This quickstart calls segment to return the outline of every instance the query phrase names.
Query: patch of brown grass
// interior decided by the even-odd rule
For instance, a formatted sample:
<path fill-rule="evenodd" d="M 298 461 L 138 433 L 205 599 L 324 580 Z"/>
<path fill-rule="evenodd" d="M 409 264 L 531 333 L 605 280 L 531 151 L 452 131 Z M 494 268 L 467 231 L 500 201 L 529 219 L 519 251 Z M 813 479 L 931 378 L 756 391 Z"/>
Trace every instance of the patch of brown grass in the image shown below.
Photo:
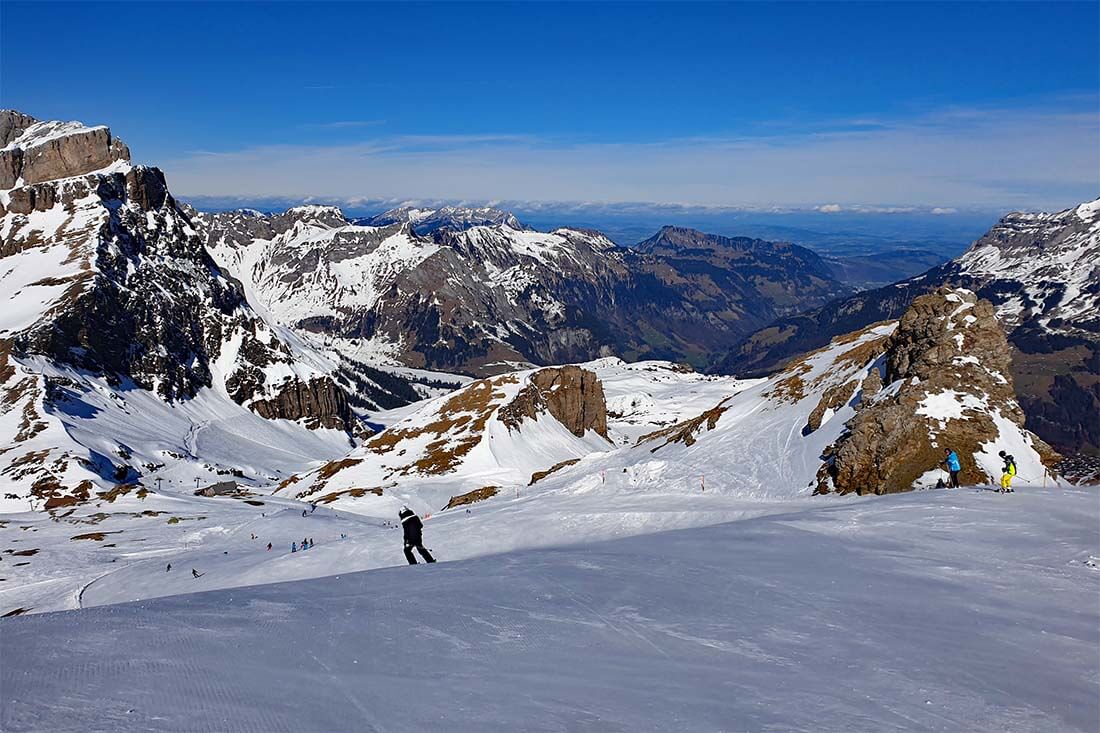
<path fill-rule="evenodd" d="M 812 370 L 806 360 L 813 354 L 806 356 L 803 360 L 792 365 L 787 371 L 790 372 L 786 377 L 776 382 L 772 389 L 764 395 L 780 401 L 795 403 L 799 401 L 805 397 L 805 381 L 801 378 Z"/>
<path fill-rule="evenodd" d="M 562 469 L 575 464 L 582 460 L 579 458 L 575 458 L 562 461 L 543 471 L 538 471 L 532 474 L 529 484 L 529 486 L 534 484 L 538 481 Z"/>
<path fill-rule="evenodd" d="M 489 499 L 499 493 L 499 487 L 495 486 L 487 486 L 456 496 L 452 496 L 447 504 L 443 509 L 444 511 L 451 508 L 471 504 Z"/>
<path fill-rule="evenodd" d="M 832 344 L 838 345 L 842 345 L 856 341 L 863 336 L 868 334 L 877 328 L 893 322 L 889 320 L 884 320 L 868 325 L 861 329 L 838 336 L 832 340 Z"/>
<path fill-rule="evenodd" d="M 840 355 L 834 362 L 838 368 L 853 367 L 863 367 L 876 358 L 884 351 L 886 342 L 890 336 L 881 336 L 866 341 Z"/>
<path fill-rule="evenodd" d="M 360 498 L 369 493 L 378 496 L 383 496 L 383 488 L 374 487 L 376 488 L 354 488 L 330 493 L 318 499 L 318 503 L 330 504 L 341 496 L 348 496 Z"/>
<path fill-rule="evenodd" d="M 277 491 L 284 489 L 291 485 L 300 481 L 301 477 L 299 475 L 295 474 L 289 477 L 278 484 Z"/>
<path fill-rule="evenodd" d="M 110 503 L 114 503 L 117 498 L 128 494 L 132 491 L 137 488 L 137 484 L 120 484 L 113 487 L 109 490 L 105 492 L 97 492 L 97 497 Z"/>
<path fill-rule="evenodd" d="M 402 442 L 432 433 L 436 439 L 426 446 L 424 455 L 415 462 L 394 471 L 405 475 L 416 472 L 431 475 L 444 473 L 454 469 L 463 457 L 471 451 L 482 439 L 486 424 L 498 407 L 494 400 L 503 399 L 505 393 L 496 391 L 496 387 L 517 382 L 515 375 L 504 375 L 477 381 L 453 395 L 440 407 L 437 419 L 423 427 L 385 430 L 367 444 L 367 448 L 378 454 L 389 453 Z"/>
<path fill-rule="evenodd" d="M 81 540 L 103 541 L 107 535 L 122 533 L 122 530 L 117 530 L 115 531 L 101 531 L 82 534 L 71 537 L 72 541 Z"/>
<path fill-rule="evenodd" d="M 664 442 L 651 449 L 651 454 L 672 443 L 683 443 L 689 447 L 696 442 L 696 434 L 706 425 L 706 431 L 714 429 L 719 418 L 728 409 L 725 405 L 728 398 L 714 407 L 689 420 L 677 423 L 642 436 L 638 440 L 636 445 L 664 438 Z"/>

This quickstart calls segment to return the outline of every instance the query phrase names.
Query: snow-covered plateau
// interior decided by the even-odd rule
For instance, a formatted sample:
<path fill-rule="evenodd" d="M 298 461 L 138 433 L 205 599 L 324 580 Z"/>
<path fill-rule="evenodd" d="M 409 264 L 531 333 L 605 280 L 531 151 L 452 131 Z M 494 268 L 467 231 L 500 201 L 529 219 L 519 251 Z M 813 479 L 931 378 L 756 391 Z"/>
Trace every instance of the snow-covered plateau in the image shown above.
<path fill-rule="evenodd" d="M 193 551 L 149 560 L 115 585 L 108 574 L 84 594 L 105 602 L 157 583 L 187 595 L 0 621 L 0 728 L 6 731 L 238 730 L 243 731 L 566 731 L 767 730 L 840 731 L 1095 731 L 1100 712 L 1100 557 L 1099 505 L 1095 491 L 1027 488 L 1007 497 L 985 490 L 932 491 L 797 507 L 773 516 L 599 543 L 513 552 L 466 560 L 204 592 L 260 566 L 363 567 L 374 553 L 399 558 L 400 532 L 325 511 L 301 519 L 293 509 L 194 539 Z M 475 509 L 428 522 L 426 537 L 441 557 L 452 558 L 458 537 L 490 547 L 508 518 L 503 510 Z M 318 545 L 302 554 L 258 547 L 274 533 L 313 534 Z M 677 500 L 677 511 L 705 511 L 706 499 Z M 524 498 L 508 500 L 519 512 Z M 206 573 L 195 581 L 192 564 Z"/>

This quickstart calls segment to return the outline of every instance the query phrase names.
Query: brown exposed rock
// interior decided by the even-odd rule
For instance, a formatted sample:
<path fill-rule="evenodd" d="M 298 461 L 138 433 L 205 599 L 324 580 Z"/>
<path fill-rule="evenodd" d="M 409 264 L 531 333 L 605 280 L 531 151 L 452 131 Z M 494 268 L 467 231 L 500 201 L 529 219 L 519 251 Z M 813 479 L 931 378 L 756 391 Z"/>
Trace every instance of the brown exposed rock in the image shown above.
<path fill-rule="evenodd" d="M 495 486 L 487 486 L 456 496 L 452 496 L 443 510 L 474 503 L 491 498 L 499 493 L 499 487 Z"/>
<path fill-rule="evenodd" d="M 659 449 L 673 443 L 682 443 L 691 447 L 696 441 L 696 436 L 705 426 L 707 431 L 714 429 L 719 418 L 728 409 L 725 405 L 727 400 L 723 400 L 721 403 L 693 418 L 647 434 L 640 437 L 636 443 L 639 444 L 664 438 L 664 442 L 651 449 L 651 453 L 655 453 Z"/>
<path fill-rule="evenodd" d="M 127 172 L 125 178 L 127 195 L 130 200 L 136 203 L 144 210 L 151 210 L 160 208 L 170 197 L 164 176 L 161 170 L 153 167 L 137 166 Z"/>
<path fill-rule="evenodd" d="M 248 405 L 254 412 L 267 419 L 305 420 L 308 427 L 313 428 L 320 427 L 343 430 L 351 430 L 355 420 L 348 403 L 346 393 L 328 376 L 304 382 L 296 379 L 287 382 L 275 398 L 256 400 Z"/>
<path fill-rule="evenodd" d="M 317 500 L 318 503 L 329 504 L 335 501 L 342 496 L 348 496 L 360 498 L 369 493 L 378 496 L 383 496 L 383 488 L 374 487 L 376 488 L 354 488 L 330 493 L 323 496 Z"/>
<path fill-rule="evenodd" d="M 607 439 L 607 418 L 606 403 L 602 385 L 594 372 L 575 366 L 564 366 L 541 369 L 532 375 L 529 382 L 510 403 L 498 410 L 498 418 L 511 429 L 517 429 L 524 418 L 537 420 L 540 414 L 547 411 L 575 435 L 583 436 L 589 429 Z"/>
<path fill-rule="evenodd" d="M 964 290 L 942 289 L 915 299 L 885 344 L 886 383 L 894 385 L 894 393 L 869 399 L 882 391 L 877 369 L 872 369 L 862 386 L 864 391 L 859 411 L 847 424 L 848 431 L 826 451 L 826 462 L 819 472 L 816 493 L 890 493 L 911 490 L 918 477 L 941 464 L 945 446 L 957 451 L 963 467 L 960 478 L 963 483 L 983 483 L 989 480 L 972 458 L 982 445 L 996 439 L 998 432 L 990 414 L 995 410 L 1022 428 L 1024 419 L 1016 399 L 1011 376 L 1011 357 L 1008 342 L 991 304 Z M 982 407 L 962 409 L 962 417 L 943 420 L 917 412 L 924 398 L 948 390 L 973 397 Z M 1031 440 L 1046 463 L 1057 454 L 1034 435 Z M 831 402 L 828 391 L 821 402 Z"/>
<path fill-rule="evenodd" d="M 107 127 L 81 129 L 61 135 L 38 144 L 31 143 L 25 148 L 21 145 L 0 150 L 0 188 L 12 188 L 21 177 L 26 185 L 76 176 L 104 168 L 116 161 L 130 159 L 129 149 L 121 140 L 114 138 Z M 0 121 L 0 135 L 5 123 Z"/>
<path fill-rule="evenodd" d="M 820 400 L 808 417 L 807 422 L 802 431 L 802 435 L 808 435 L 820 428 L 825 414 L 829 409 L 834 412 L 847 403 L 854 395 L 856 388 L 855 383 L 849 382 L 831 387 L 825 391 Z"/>
<path fill-rule="evenodd" d="M 865 405 L 867 400 L 873 397 L 881 390 L 883 385 L 880 370 L 877 368 L 872 368 L 864 379 L 861 385 L 861 400 L 856 409 L 858 409 Z"/>
<path fill-rule="evenodd" d="M 21 135 L 24 130 L 34 124 L 37 120 L 30 116 L 14 110 L 7 109 L 5 110 L 0 110 L 0 147 L 5 147 L 10 143 Z"/>
<path fill-rule="evenodd" d="M 538 481 L 562 469 L 575 464 L 582 460 L 579 458 L 574 458 L 559 462 L 548 469 L 542 471 L 538 471 L 532 474 L 529 484 L 529 486 L 534 484 Z"/>
<path fill-rule="evenodd" d="M 79 540 L 83 540 L 102 541 L 108 535 L 121 533 L 123 530 L 118 530 L 114 531 L 107 531 L 93 532 L 74 536 L 70 539 L 74 541 Z"/>

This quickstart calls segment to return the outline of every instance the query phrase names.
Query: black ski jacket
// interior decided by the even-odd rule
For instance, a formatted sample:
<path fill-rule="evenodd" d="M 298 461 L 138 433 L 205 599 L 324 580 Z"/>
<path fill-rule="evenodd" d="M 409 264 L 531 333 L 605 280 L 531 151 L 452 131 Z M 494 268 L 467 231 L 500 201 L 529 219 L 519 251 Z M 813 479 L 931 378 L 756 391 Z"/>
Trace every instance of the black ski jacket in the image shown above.
<path fill-rule="evenodd" d="M 421 520 L 414 512 L 407 510 L 402 510 L 399 514 L 403 530 L 405 544 L 412 545 L 419 545 L 422 541 L 422 531 L 423 525 Z"/>

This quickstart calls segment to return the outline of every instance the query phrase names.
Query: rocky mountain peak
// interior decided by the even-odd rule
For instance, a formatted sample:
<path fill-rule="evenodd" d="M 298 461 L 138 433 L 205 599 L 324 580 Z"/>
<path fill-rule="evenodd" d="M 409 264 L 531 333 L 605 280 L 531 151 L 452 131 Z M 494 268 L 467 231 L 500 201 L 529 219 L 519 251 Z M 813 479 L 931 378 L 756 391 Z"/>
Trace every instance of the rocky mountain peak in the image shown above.
<path fill-rule="evenodd" d="M 327 205 L 304 205 L 290 208 L 282 215 L 292 221 L 312 223 L 330 227 L 348 226 L 349 221 L 339 207 Z"/>
<path fill-rule="evenodd" d="M 398 223 L 408 224 L 415 233 L 423 235 L 442 230 L 461 231 L 480 226 L 501 226 L 515 230 L 527 229 L 515 215 L 507 211 L 491 207 L 470 207 L 449 205 L 438 208 L 425 208 L 409 205 L 403 205 L 366 219 L 365 223 L 372 226 L 386 226 Z"/>
<path fill-rule="evenodd" d="M 28 185 L 83 175 L 107 168 L 117 162 L 129 163 L 130 157 L 129 148 L 119 139 L 114 137 L 106 126 L 88 127 L 79 122 L 39 121 L 13 110 L 0 111 L 0 141 L 5 142 L 0 152 L 0 189 L 10 189 L 19 184 Z"/>
<path fill-rule="evenodd" d="M 692 228 L 667 225 L 661 228 L 655 235 L 633 247 L 639 251 L 650 253 L 682 253 L 692 250 L 702 250 L 711 251 L 724 249 L 735 250 L 743 250 L 761 247 L 783 246 L 762 240 L 745 237 L 730 237 L 714 234 L 709 234 Z"/>
<path fill-rule="evenodd" d="M 838 441 L 826 450 L 827 461 L 818 476 L 817 493 L 892 493 L 935 483 L 945 447 L 957 451 L 963 463 L 963 483 L 988 483 L 998 470 L 996 451 L 1027 452 L 1049 466 L 1057 459 L 1057 454 L 1039 438 L 1023 430 L 1024 416 L 1016 398 L 1011 371 L 1011 350 L 992 304 L 967 290 L 944 287 L 915 299 L 883 346 L 884 351 L 871 370 L 883 375 L 881 390 L 877 378 L 864 381 L 856 412 Z"/>

